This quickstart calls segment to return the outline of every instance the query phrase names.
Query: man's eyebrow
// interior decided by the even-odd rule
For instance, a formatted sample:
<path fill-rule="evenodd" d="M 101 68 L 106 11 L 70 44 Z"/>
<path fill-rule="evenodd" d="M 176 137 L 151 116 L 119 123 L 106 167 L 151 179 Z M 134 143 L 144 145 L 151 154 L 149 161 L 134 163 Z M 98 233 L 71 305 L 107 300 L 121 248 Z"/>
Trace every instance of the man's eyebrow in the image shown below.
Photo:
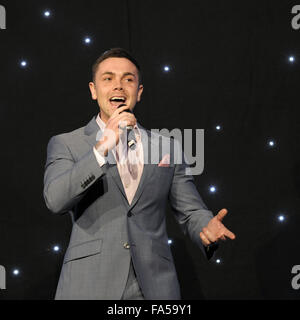
<path fill-rule="evenodd" d="M 123 74 L 123 76 L 132 75 L 134 78 L 135 76 L 136 75 L 130 72 L 127 72 Z"/>
<path fill-rule="evenodd" d="M 111 72 L 107 72 L 109 71 L 102 73 L 102 75 L 108 74 L 113 75 L 113 73 Z"/>
<path fill-rule="evenodd" d="M 129 75 L 134 76 L 132 77 L 136 77 L 134 73 L 129 72 L 125 72 L 123 75 L 123 77 Z M 112 72 L 107 71 L 103 73 L 102 72 L 102 76 L 107 74 L 110 75 L 114 75 L 114 73 Z"/>

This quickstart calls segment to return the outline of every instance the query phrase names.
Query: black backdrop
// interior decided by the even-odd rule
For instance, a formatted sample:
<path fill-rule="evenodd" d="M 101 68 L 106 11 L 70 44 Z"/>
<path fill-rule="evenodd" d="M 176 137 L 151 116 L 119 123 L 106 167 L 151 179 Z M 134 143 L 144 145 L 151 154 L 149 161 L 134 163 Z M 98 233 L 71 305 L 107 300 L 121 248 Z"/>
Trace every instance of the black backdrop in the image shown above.
<path fill-rule="evenodd" d="M 172 249 L 184 299 L 299 299 L 299 291 L 292 288 L 292 266 L 300 264 L 298 229 L 300 225 L 299 211 L 299 115 L 298 106 L 299 92 L 300 30 L 293 30 L 291 25 L 293 1 L 186 1 L 182 2 L 125 0 L 76 2 L 72 1 L 31 1 L 1 0 L 7 12 L 7 29 L 0 31 L 1 190 L 0 239 L 0 264 L 7 268 L 6 290 L 0 290 L 0 299 L 53 299 L 64 253 L 72 229 L 69 215 L 54 216 L 46 209 L 42 193 L 46 146 L 51 136 L 83 126 L 98 112 L 98 105 L 90 98 L 88 83 L 91 79 L 91 65 L 102 52 L 113 47 L 123 47 L 132 52 L 142 66 L 145 88 L 141 102 L 136 107 L 135 115 L 145 128 L 183 128 L 205 129 L 205 171 L 195 178 L 196 185 L 206 204 L 215 214 L 222 208 L 227 208 L 229 212 L 223 222 L 238 236 L 234 242 L 229 240 L 221 245 L 214 259 L 208 262 L 190 240 L 183 236 L 173 219 L 171 209 L 167 212 L 169 237 L 173 240 Z M 42 15 L 45 9 L 51 10 L 51 16 L 47 19 Z M 209 185 L 215 185 L 218 191 L 213 194 L 209 192 Z M 22 58 L 28 62 L 26 69 L 19 66 Z M 57 244 L 62 248 L 58 253 L 53 252 L 52 247 Z M 83 40 L 85 36 L 90 36 L 92 41 L 88 46 Z M 267 145 L 271 138 L 276 142 L 273 148 Z M 162 70 L 165 65 L 171 66 L 169 73 Z M 285 216 L 284 222 L 277 221 L 280 214 Z M 296 58 L 292 64 L 288 59 L 292 54 Z M 215 128 L 217 123 L 223 127 L 219 132 Z M 18 276 L 12 273 L 16 267 L 20 272 Z M 222 263 L 215 263 L 218 257 Z"/>

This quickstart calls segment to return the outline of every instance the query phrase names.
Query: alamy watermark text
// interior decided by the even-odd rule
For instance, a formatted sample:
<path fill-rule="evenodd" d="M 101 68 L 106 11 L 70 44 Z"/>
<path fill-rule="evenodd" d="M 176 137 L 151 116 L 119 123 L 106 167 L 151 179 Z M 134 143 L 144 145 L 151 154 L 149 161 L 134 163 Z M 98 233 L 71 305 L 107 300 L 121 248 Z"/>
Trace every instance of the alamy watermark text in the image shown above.
<path fill-rule="evenodd" d="M 4 6 L 0 5 L 0 29 L 6 29 L 6 10 Z"/>

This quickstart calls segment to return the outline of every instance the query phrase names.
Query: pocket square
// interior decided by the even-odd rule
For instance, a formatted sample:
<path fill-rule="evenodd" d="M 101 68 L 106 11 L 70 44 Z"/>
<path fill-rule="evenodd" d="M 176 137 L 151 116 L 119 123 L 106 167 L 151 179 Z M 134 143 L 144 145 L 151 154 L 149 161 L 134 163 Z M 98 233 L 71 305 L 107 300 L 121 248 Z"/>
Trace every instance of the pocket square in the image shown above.
<path fill-rule="evenodd" d="M 169 167 L 170 165 L 170 154 L 166 154 L 159 163 L 158 166 L 161 167 Z"/>

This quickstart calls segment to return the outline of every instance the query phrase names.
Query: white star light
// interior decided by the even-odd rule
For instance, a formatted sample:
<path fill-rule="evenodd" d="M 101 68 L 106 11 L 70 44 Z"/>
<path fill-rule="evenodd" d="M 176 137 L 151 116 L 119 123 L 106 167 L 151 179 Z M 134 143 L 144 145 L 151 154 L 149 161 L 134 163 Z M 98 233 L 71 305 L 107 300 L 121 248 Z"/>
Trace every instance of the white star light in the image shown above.
<path fill-rule="evenodd" d="M 60 247 L 56 245 L 53 247 L 53 251 L 56 252 L 58 252 L 60 249 Z"/>
<path fill-rule="evenodd" d="M 84 39 L 84 41 L 86 44 L 90 44 L 91 42 L 91 38 L 87 37 Z"/>
<path fill-rule="evenodd" d="M 221 126 L 219 125 L 217 125 L 216 128 L 216 130 L 219 130 L 217 131 L 221 130 Z"/>
<path fill-rule="evenodd" d="M 172 240 L 170 238 L 168 241 L 168 244 L 172 244 Z"/>
<path fill-rule="evenodd" d="M 279 215 L 278 218 L 279 221 L 282 222 L 285 220 L 285 216 L 283 215 Z"/>
<path fill-rule="evenodd" d="M 44 15 L 46 18 L 50 17 L 51 13 L 49 10 L 45 10 L 47 11 L 44 11 Z"/>
<path fill-rule="evenodd" d="M 165 72 L 169 72 L 170 71 L 170 67 L 169 66 L 165 66 L 164 69 Z"/>
<path fill-rule="evenodd" d="M 290 56 L 289 59 L 290 62 L 294 62 L 295 60 L 294 56 Z"/>
<path fill-rule="evenodd" d="M 275 141 L 274 140 L 270 140 L 268 143 L 270 147 L 274 147 L 275 145 Z"/>
<path fill-rule="evenodd" d="M 221 260 L 220 259 L 216 259 L 216 263 L 219 264 L 221 263 Z"/>
<path fill-rule="evenodd" d="M 212 193 L 216 192 L 216 187 L 214 186 L 210 186 L 210 192 Z"/>
<path fill-rule="evenodd" d="M 17 276 L 18 274 L 19 276 L 19 270 L 18 269 L 14 269 L 13 272 L 13 274 Z"/>
<path fill-rule="evenodd" d="M 25 68 L 27 66 L 27 62 L 24 60 L 20 62 L 20 66 L 23 68 Z"/>

